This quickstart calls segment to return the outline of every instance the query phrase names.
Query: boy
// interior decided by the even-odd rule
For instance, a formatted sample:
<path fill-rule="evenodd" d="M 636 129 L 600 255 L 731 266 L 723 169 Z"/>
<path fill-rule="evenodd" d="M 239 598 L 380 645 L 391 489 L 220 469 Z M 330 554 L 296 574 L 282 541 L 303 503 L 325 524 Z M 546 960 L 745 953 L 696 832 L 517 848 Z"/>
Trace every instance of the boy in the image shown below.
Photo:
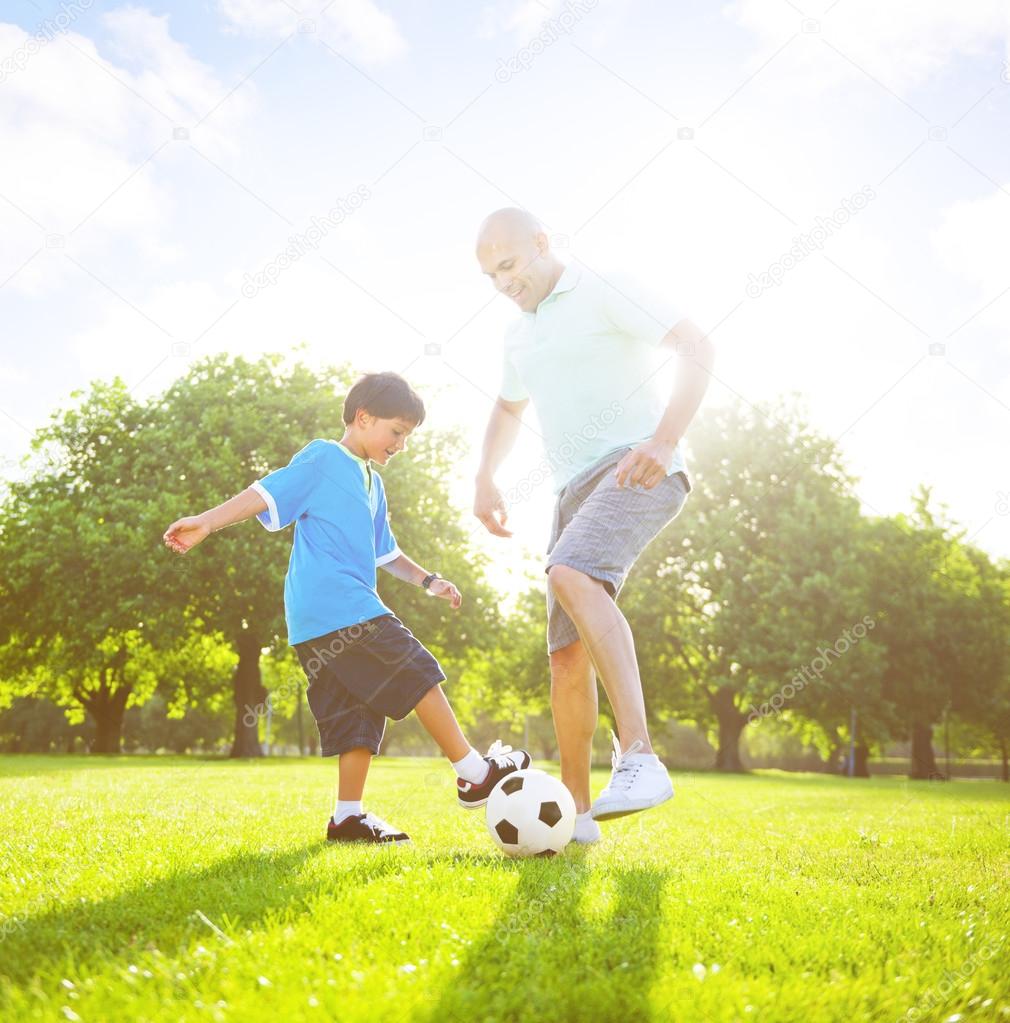
<path fill-rule="evenodd" d="M 307 699 L 319 729 L 322 755 L 339 757 L 338 799 L 327 829 L 327 840 L 338 842 L 403 843 L 409 837 L 362 808 L 362 796 L 371 757 L 378 752 L 387 716 L 399 721 L 413 709 L 456 771 L 458 804 L 468 808 L 481 807 L 500 778 L 531 763 L 529 753 L 495 743 L 483 757 L 466 742 L 440 684 L 446 678 L 437 661 L 381 602 L 376 591 L 377 566 L 460 608 L 462 599 L 457 587 L 434 572 L 427 572 L 400 551 L 389 525 L 384 487 L 371 462 L 383 465 L 406 446 L 407 435 L 426 418 L 423 402 L 399 375 L 388 372 L 364 375 L 349 391 L 342 411 L 346 430 L 340 441 L 315 439 L 293 457 L 289 465 L 271 473 L 238 495 L 203 514 L 178 520 L 163 535 L 168 547 L 183 554 L 215 531 L 254 516 L 271 532 L 294 523 L 294 538 L 285 584 L 285 611 L 289 637 L 308 679 Z"/>

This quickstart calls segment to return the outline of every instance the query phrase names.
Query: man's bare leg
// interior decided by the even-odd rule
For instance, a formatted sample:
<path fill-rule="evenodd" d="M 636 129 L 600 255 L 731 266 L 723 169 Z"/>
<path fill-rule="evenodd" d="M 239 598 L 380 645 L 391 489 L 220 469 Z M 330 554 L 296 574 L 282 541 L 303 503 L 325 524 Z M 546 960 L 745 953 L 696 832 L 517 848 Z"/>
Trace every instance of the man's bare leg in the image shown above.
<path fill-rule="evenodd" d="M 641 753 L 653 753 L 647 727 L 644 700 L 632 633 L 629 624 L 601 582 L 572 567 L 563 564 L 550 567 L 548 578 L 557 598 L 577 627 L 584 647 L 599 674 L 614 713 L 621 750 L 627 750 L 637 739 L 642 742 Z"/>
<path fill-rule="evenodd" d="M 562 781 L 573 795 L 578 814 L 588 811 L 591 805 L 590 790 L 590 772 L 593 736 L 596 730 L 598 711 L 596 675 L 589 657 L 581 641 L 576 641 L 550 654 L 551 686 L 551 707 L 560 756 Z"/>

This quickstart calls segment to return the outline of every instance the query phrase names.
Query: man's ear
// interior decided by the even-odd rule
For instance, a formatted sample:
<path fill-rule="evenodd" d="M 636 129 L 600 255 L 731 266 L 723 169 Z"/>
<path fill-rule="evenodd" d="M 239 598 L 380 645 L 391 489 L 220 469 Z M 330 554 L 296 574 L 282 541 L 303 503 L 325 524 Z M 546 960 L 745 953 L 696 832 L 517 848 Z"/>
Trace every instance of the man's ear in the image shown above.
<path fill-rule="evenodd" d="M 373 417 L 363 408 L 359 408 L 355 414 L 354 424 L 359 428 L 366 428 L 370 426 Z"/>

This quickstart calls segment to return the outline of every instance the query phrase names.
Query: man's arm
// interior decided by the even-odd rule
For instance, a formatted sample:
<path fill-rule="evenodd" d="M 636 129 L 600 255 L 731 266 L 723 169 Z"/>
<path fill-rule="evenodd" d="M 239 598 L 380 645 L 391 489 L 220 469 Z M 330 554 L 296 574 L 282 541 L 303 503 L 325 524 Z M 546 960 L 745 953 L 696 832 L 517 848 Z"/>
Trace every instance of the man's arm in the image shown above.
<path fill-rule="evenodd" d="M 251 487 L 223 503 L 199 515 L 182 518 L 169 526 L 163 537 L 166 546 L 179 553 L 185 553 L 201 542 L 212 533 L 232 524 L 245 520 L 267 510 L 266 500 L 255 490 Z"/>
<path fill-rule="evenodd" d="M 627 453 L 617 466 L 617 481 L 620 486 L 641 484 L 645 489 L 651 489 L 665 477 L 674 449 L 683 437 L 700 406 L 708 387 L 715 359 L 714 346 L 708 337 L 690 320 L 681 320 L 662 340 L 661 345 L 672 350 L 679 360 L 674 386 L 668 405 L 652 438 Z"/>
<path fill-rule="evenodd" d="M 498 397 L 491 413 L 484 438 L 481 461 L 476 478 L 476 492 L 474 506 L 474 514 L 493 535 L 511 537 L 512 533 L 506 529 L 507 511 L 503 497 L 494 483 L 494 475 L 514 445 L 520 429 L 522 414 L 530 399 L 511 401 Z"/>
<path fill-rule="evenodd" d="M 398 557 L 379 566 L 383 569 L 395 577 L 420 587 L 424 579 L 430 574 L 407 556 L 401 553 Z M 455 610 L 460 607 L 462 599 L 460 593 L 454 584 L 444 579 L 435 579 L 429 586 L 428 591 L 434 595 L 451 601 L 451 605 Z"/>

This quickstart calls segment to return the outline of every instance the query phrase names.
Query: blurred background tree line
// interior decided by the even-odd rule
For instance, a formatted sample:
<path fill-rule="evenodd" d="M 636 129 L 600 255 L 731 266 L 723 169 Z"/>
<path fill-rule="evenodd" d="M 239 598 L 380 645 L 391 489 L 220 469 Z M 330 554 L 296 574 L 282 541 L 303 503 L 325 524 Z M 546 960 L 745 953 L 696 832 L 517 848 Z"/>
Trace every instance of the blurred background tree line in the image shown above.
<path fill-rule="evenodd" d="M 738 771 L 750 764 L 842 771 L 857 776 L 894 768 L 891 753 L 914 778 L 944 777 L 935 746 L 985 760 L 1007 781 L 1010 734 L 1010 562 L 992 560 L 921 488 L 908 513 L 885 517 L 863 514 L 836 444 L 808 427 L 794 400 L 757 407 L 740 404 L 703 411 L 690 433 L 694 492 L 682 516 L 647 548 L 620 597 L 634 630 L 657 747 L 672 765 Z M 0 751 L 144 750 L 259 756 L 266 751 L 316 751 L 316 731 L 304 701 L 304 677 L 286 641 L 281 594 L 291 535 L 236 526 L 182 558 L 163 548 L 161 533 L 174 518 L 212 506 L 283 463 L 310 439 L 340 435 L 342 399 L 354 378 L 347 367 L 312 368 L 271 355 L 255 361 L 219 356 L 200 361 L 161 395 L 138 402 L 121 381 L 94 384 L 36 434 L 23 478 L 0 491 Z M 487 577 L 487 559 L 467 542 L 473 523 L 449 498 L 465 438 L 425 429 L 414 434 L 410 454 L 384 469 L 394 530 L 403 549 L 429 559 L 467 595 L 459 614 L 380 573 L 379 592 L 443 663 L 457 712 L 477 737 L 509 734 L 545 757 L 555 756 L 546 658 L 543 581 L 535 578 L 507 612 Z M 389 729 L 387 747 L 392 752 L 435 752 L 411 719 Z"/>

